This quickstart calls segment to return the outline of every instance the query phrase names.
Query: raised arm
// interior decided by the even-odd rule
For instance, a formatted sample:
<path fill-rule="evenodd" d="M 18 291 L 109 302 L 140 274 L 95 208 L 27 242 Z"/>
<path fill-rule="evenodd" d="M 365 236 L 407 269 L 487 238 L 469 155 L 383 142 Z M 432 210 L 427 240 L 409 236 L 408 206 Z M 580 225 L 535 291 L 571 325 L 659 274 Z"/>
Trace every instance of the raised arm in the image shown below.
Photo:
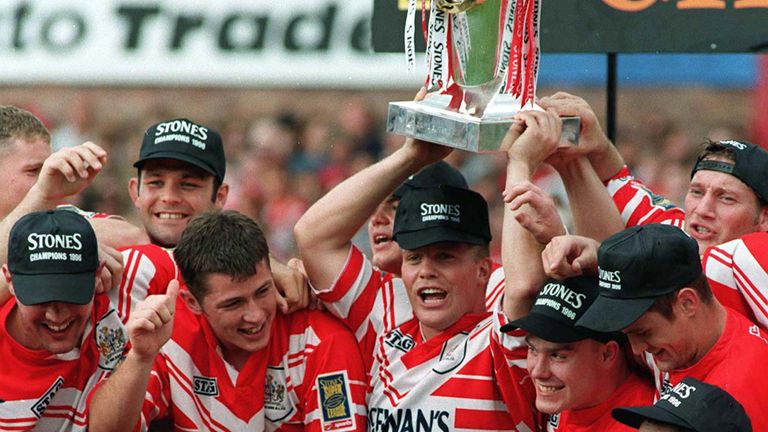
<path fill-rule="evenodd" d="M 553 152 L 558 144 L 562 124 L 560 118 L 552 112 L 525 111 L 516 115 L 517 123 L 511 127 L 501 147 L 507 151 L 506 187 L 504 192 L 505 210 L 503 221 L 502 244 L 502 260 L 505 273 L 505 286 L 503 309 L 508 319 L 514 320 L 528 313 L 532 302 L 545 278 L 541 263 L 541 253 L 544 247 L 535 237 L 545 240 L 555 234 L 546 232 L 562 228 L 562 224 L 548 205 L 547 196 L 530 182 L 532 176 L 543 160 Z M 553 223 L 549 217 L 554 214 L 557 220 Z M 529 226 L 530 231 L 522 225 Z"/>
<path fill-rule="evenodd" d="M 178 281 L 174 280 L 168 285 L 167 294 L 149 296 L 146 300 L 138 305 L 136 310 L 131 316 L 128 323 L 129 338 L 132 346 L 125 359 L 111 376 L 95 390 L 89 406 L 89 430 L 99 432 L 132 431 L 139 422 L 147 388 L 153 365 L 160 349 L 171 337 L 173 326 L 173 319 L 179 287 Z"/>
<path fill-rule="evenodd" d="M 329 287 L 341 271 L 348 255 L 352 237 L 369 218 L 377 206 L 390 196 L 395 189 L 408 177 L 427 165 L 443 158 L 450 152 L 450 148 L 408 139 L 402 147 L 386 158 L 364 169 L 345 180 L 312 205 L 297 223 L 294 232 L 306 273 L 313 286 L 319 289 L 325 289 Z"/>

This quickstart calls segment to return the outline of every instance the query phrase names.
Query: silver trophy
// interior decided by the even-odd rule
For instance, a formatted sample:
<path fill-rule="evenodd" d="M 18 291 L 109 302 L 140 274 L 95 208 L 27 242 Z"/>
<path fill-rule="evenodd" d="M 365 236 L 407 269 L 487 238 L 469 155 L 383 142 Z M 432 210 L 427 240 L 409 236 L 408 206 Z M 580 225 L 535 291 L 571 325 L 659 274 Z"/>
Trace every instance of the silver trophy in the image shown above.
<path fill-rule="evenodd" d="M 429 38 L 427 42 L 429 74 L 427 81 L 431 91 L 423 101 L 393 102 L 389 104 L 387 130 L 393 133 L 473 152 L 497 152 L 515 114 L 522 109 L 540 109 L 532 102 L 538 63 L 538 0 L 436 0 L 430 15 Z M 580 125 L 579 117 L 564 117 L 562 140 L 577 144 Z M 449 28 L 450 37 L 441 39 L 439 30 Z M 456 85 L 450 88 L 445 81 L 450 79 Z M 448 48 L 441 52 L 436 51 L 444 45 Z M 535 20 L 521 25 L 524 19 Z M 521 96 L 527 86 L 527 97 Z M 443 73 L 450 68 L 451 75 Z M 528 46 L 521 48 L 523 41 Z M 519 37 L 515 40 L 516 30 Z"/>

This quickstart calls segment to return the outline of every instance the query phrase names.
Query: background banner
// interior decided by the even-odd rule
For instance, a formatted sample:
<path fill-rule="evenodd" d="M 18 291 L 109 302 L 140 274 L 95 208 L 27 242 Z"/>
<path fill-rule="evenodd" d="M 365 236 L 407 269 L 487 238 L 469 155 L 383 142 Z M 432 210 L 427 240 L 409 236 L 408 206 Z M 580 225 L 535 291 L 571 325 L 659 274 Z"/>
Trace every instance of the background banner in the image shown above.
<path fill-rule="evenodd" d="M 417 87 L 423 80 L 423 73 L 407 73 L 404 55 L 373 54 L 370 49 L 370 26 L 373 3 L 369 0 L 279 0 L 97 0 L 7 0 L 0 2 L 0 81 L 5 84 L 152 85 L 332 87 Z M 417 59 L 423 66 L 423 55 Z"/>

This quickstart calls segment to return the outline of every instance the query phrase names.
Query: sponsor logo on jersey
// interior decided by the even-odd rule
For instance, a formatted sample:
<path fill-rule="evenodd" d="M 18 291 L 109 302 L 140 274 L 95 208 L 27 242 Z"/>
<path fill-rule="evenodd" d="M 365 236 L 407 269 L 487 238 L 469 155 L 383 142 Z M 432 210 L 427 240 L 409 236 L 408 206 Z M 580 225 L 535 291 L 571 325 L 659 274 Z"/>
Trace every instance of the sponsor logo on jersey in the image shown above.
<path fill-rule="evenodd" d="M 548 426 L 553 428 L 557 428 L 559 425 L 560 418 L 560 414 L 553 414 L 548 416 Z"/>
<path fill-rule="evenodd" d="M 346 431 L 355 429 L 355 419 L 353 414 L 350 409 L 351 390 L 350 389 L 346 371 L 339 371 L 318 376 L 316 381 L 318 398 L 318 405 L 322 412 L 321 424 L 323 431 Z"/>
<path fill-rule="evenodd" d="M 391 410 L 384 408 L 370 408 L 368 412 L 368 432 L 430 432 L 435 431 L 446 432 L 451 430 L 450 425 L 452 422 L 448 411 L 401 408 Z"/>
<path fill-rule="evenodd" d="M 399 350 L 406 353 L 414 347 L 415 343 L 413 339 L 410 335 L 405 335 L 396 329 L 389 333 L 386 337 L 385 344 L 391 347 Z"/>
<path fill-rule="evenodd" d="M 32 405 L 31 410 L 37 419 L 41 418 L 45 410 L 57 392 L 64 382 L 63 377 L 59 376 L 43 395 Z"/>
<path fill-rule="evenodd" d="M 282 367 L 268 367 L 265 379 L 265 400 L 264 404 L 265 410 L 265 417 L 272 422 L 277 423 L 290 417 L 294 411 L 294 406 L 290 398 L 286 388 L 286 374 Z"/>
<path fill-rule="evenodd" d="M 219 395 L 218 385 L 217 382 L 217 378 L 211 377 L 193 376 L 194 393 L 199 395 L 208 396 L 212 396 L 214 397 Z"/>
<path fill-rule="evenodd" d="M 101 355 L 99 365 L 102 369 L 113 370 L 123 358 L 123 356 L 127 342 L 125 330 L 115 310 L 111 309 L 103 318 L 97 322 L 95 334 L 97 348 Z"/>
<path fill-rule="evenodd" d="M 760 329 L 757 325 L 752 325 L 754 326 L 749 327 L 748 331 L 750 335 L 755 336 L 762 340 L 764 343 L 768 344 L 768 340 L 765 339 L 762 335 Z"/>

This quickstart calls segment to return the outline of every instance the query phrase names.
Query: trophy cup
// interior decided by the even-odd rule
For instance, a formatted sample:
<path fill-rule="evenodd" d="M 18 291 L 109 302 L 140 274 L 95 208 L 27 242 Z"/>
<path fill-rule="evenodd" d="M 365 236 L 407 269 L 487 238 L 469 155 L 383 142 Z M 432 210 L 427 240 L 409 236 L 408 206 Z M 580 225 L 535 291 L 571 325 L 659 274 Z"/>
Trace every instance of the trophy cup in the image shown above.
<path fill-rule="evenodd" d="M 422 101 L 395 102 L 389 103 L 387 131 L 472 152 L 485 152 L 498 151 L 515 113 L 523 109 L 541 109 L 533 103 L 539 63 L 539 32 L 540 0 L 431 0 L 427 42 L 427 56 L 429 71 L 427 79 L 428 96 Z M 580 125 L 579 117 L 564 117 L 561 141 L 577 144 Z M 406 27 L 405 48 L 411 67 L 413 62 L 413 19 L 416 0 L 410 0 Z"/>

